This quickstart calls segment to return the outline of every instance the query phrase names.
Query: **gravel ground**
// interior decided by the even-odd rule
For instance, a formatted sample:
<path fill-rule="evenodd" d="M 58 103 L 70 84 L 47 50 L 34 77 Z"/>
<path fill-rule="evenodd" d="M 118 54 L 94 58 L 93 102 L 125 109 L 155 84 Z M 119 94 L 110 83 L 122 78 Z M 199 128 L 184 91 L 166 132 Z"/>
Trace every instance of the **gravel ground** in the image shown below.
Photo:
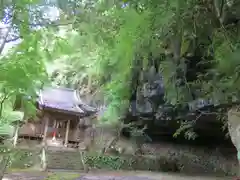
<path fill-rule="evenodd" d="M 92 173 L 79 175 L 79 177 L 73 178 L 69 178 L 72 180 L 224 180 L 222 179 L 226 180 L 229 178 L 204 177 L 188 176 L 179 175 L 175 174 L 158 173 L 144 172 L 128 172 L 121 171 L 117 172 L 94 172 Z M 40 172 L 21 172 L 17 173 L 10 173 L 5 175 L 3 179 L 4 180 L 41 180 L 48 179 L 47 177 L 49 177 L 49 173 L 48 173 Z M 68 178 L 61 176 L 57 176 L 59 177 L 52 178 L 55 180 L 59 179 L 60 180 L 68 180 Z M 64 171 L 65 175 L 66 175 L 67 171 Z M 70 177 L 72 172 L 69 172 Z M 51 175 L 53 172 L 50 173 Z M 49 180 L 51 179 L 50 177 Z"/>

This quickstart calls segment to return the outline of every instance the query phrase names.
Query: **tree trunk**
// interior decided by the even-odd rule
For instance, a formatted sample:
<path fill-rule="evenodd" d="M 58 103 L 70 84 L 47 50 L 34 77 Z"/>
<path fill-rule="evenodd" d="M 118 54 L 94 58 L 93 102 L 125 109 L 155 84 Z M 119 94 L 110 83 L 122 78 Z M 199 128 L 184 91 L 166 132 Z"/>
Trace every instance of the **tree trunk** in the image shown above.
<path fill-rule="evenodd" d="M 0 180 L 2 180 L 5 172 L 7 168 L 8 162 L 9 164 L 10 156 L 8 155 L 3 155 L 1 159 L 0 166 Z"/>
<path fill-rule="evenodd" d="M 47 168 L 47 164 L 46 153 L 47 141 L 46 143 L 47 138 L 47 134 L 49 122 L 49 118 L 48 114 L 45 114 L 44 120 L 45 122 L 44 130 L 44 134 L 42 144 L 42 150 L 41 159 L 42 171 L 45 171 Z"/>
<path fill-rule="evenodd" d="M 15 148 L 17 144 L 19 133 L 19 124 L 17 124 L 15 131 L 14 137 L 13 140 L 13 147 Z"/>

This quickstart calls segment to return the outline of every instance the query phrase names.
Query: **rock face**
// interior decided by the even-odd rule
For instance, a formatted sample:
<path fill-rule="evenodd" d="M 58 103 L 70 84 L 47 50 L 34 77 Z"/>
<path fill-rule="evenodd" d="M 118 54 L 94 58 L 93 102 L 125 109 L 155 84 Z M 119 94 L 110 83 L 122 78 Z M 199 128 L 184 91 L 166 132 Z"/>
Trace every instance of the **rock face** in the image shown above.
<path fill-rule="evenodd" d="M 212 102 L 207 100 L 201 99 L 197 99 L 193 101 L 188 103 L 185 107 L 178 108 L 170 104 L 166 104 L 164 99 L 165 91 L 163 77 L 160 72 L 157 72 L 155 66 L 151 66 L 145 70 L 139 70 L 140 74 L 136 76 L 134 80 L 139 79 L 138 83 L 131 87 L 137 87 L 132 89 L 132 96 L 130 102 L 129 112 L 126 118 L 126 123 L 137 121 L 141 128 L 144 124 L 148 124 L 149 131 L 159 134 L 164 134 L 171 135 L 180 127 L 182 118 L 183 119 L 188 121 L 197 119 L 194 125 L 194 129 L 198 133 L 209 134 L 217 137 L 224 138 L 226 132 L 222 132 L 222 123 L 216 120 L 217 119 L 216 115 L 211 114 L 207 113 L 199 116 L 199 111 L 203 112 L 208 111 L 213 108 Z M 93 105 L 100 106 L 101 102 L 103 104 L 104 100 L 97 100 L 99 97 L 94 98 L 86 97 L 88 103 Z M 99 116 L 104 113 L 106 108 L 104 105 L 103 111 L 102 109 Z"/>
<path fill-rule="evenodd" d="M 228 126 L 229 134 L 234 145 L 237 150 L 238 154 L 237 152 L 237 158 L 240 165 L 240 112 L 237 111 L 237 109 L 232 108 L 234 109 L 229 110 L 228 115 Z M 238 173 L 239 175 L 240 173 L 240 169 Z"/>
<path fill-rule="evenodd" d="M 181 120 L 183 119 L 188 121 L 198 119 L 194 124 L 194 130 L 199 132 L 203 132 L 203 134 L 210 134 L 217 137 L 219 136 L 224 137 L 225 133 L 221 130 L 222 123 L 216 120 L 218 116 L 214 115 L 204 115 L 204 113 L 200 116 L 199 110 L 200 112 L 209 111 L 213 107 L 212 102 L 202 99 L 198 99 L 194 101 L 190 102 L 184 107 L 178 108 L 170 104 L 166 104 L 164 98 L 165 91 L 163 82 L 163 78 L 160 73 L 155 70 L 154 65 L 142 73 L 140 82 L 137 86 L 135 93 L 136 98 L 131 101 L 129 110 L 131 118 L 128 117 L 127 120 L 132 119 L 138 120 L 143 119 L 144 123 L 148 124 L 149 131 L 160 134 L 166 134 L 171 135 L 178 129 L 181 124 Z"/>
<path fill-rule="evenodd" d="M 228 116 L 228 126 L 229 134 L 233 143 L 237 150 L 238 149 L 240 152 L 240 112 L 239 112 L 235 109 L 231 109 L 230 111 L 229 109 Z"/>
<path fill-rule="evenodd" d="M 118 129 L 112 126 L 99 126 L 97 127 L 91 127 L 87 128 L 84 132 L 84 135 L 83 142 L 79 144 L 79 148 L 81 149 L 82 148 L 87 147 L 88 151 L 101 152 L 106 148 L 107 148 L 110 146 L 114 146 L 115 149 L 124 149 L 124 152 L 130 154 L 134 154 L 136 148 L 134 143 L 133 143 L 127 139 L 124 138 L 120 136 L 119 135 Z M 115 143 L 112 142 L 114 141 Z M 115 140 L 116 138 L 116 142 Z"/>

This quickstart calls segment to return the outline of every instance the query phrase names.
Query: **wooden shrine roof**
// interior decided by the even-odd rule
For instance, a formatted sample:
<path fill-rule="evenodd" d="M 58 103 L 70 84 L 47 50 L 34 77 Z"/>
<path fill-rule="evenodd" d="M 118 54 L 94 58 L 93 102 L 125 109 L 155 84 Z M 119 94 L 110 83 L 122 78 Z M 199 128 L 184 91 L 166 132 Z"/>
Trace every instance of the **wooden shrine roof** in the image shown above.
<path fill-rule="evenodd" d="M 90 106 L 86 104 L 81 100 L 76 91 L 76 90 L 66 88 L 54 87 L 45 87 L 40 91 L 38 99 L 38 104 L 39 104 L 41 108 L 53 111 L 79 115 L 83 116 L 87 116 L 93 114 L 97 112 L 96 108 Z"/>

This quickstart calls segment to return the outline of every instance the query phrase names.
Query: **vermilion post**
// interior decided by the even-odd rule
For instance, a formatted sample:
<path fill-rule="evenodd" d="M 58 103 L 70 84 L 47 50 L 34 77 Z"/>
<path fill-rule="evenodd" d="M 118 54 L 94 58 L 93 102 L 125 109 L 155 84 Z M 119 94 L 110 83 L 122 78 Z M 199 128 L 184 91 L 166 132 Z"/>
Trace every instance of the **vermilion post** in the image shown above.
<path fill-rule="evenodd" d="M 52 140 L 56 140 L 56 131 L 53 132 L 53 136 Z"/>

